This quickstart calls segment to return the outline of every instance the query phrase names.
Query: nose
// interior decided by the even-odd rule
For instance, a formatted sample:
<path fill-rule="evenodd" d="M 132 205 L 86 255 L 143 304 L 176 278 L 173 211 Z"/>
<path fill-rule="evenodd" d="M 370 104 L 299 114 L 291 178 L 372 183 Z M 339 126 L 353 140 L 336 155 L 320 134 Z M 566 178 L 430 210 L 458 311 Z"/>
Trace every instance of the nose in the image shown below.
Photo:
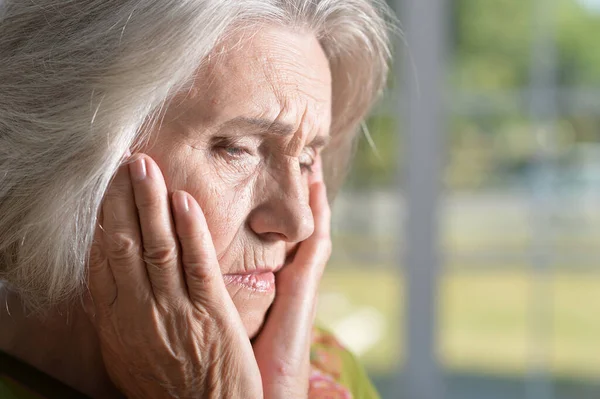
<path fill-rule="evenodd" d="M 291 167 L 287 170 L 269 174 L 268 180 L 263 182 L 261 189 L 256 190 L 256 195 L 261 196 L 257 202 L 258 204 L 250 214 L 248 222 L 251 229 L 260 237 L 267 240 L 281 240 L 292 243 L 301 242 L 311 236 L 314 230 L 314 219 L 309 203 L 309 196 L 307 183 L 298 168 Z"/>

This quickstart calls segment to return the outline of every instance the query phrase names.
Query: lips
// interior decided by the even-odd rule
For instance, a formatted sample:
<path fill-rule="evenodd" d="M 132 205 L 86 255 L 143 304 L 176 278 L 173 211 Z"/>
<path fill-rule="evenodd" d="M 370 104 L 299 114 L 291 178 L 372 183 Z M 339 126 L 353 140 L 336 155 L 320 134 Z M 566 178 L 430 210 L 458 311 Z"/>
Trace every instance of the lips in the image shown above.
<path fill-rule="evenodd" d="M 269 293 L 275 291 L 275 274 L 272 272 L 264 272 L 262 273 L 240 274 L 230 274 L 222 276 L 226 285 L 233 284 L 237 284 L 248 289 L 259 292 Z"/>
<path fill-rule="evenodd" d="M 275 273 L 283 266 L 279 266 L 275 268 L 266 268 L 253 270 L 248 272 L 223 274 L 223 278 L 226 285 L 232 284 L 236 284 L 253 291 L 264 293 L 270 293 L 275 291 Z"/>

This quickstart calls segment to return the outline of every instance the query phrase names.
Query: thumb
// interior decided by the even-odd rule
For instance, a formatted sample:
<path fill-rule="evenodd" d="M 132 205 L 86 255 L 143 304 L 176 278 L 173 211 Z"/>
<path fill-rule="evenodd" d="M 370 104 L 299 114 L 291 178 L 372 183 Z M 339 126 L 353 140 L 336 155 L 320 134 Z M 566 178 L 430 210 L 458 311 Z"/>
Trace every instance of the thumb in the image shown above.
<path fill-rule="evenodd" d="M 277 274 L 277 294 L 264 327 L 254 343 L 254 352 L 262 375 L 265 398 L 297 397 L 306 397 L 310 365 L 310 349 L 312 330 L 315 314 L 318 288 L 324 267 L 328 260 L 331 250 L 331 243 L 329 231 L 330 212 L 325 187 L 321 181 L 311 185 L 311 197 L 310 201 L 315 220 L 315 231 L 308 239 L 301 243 L 292 261 Z"/>

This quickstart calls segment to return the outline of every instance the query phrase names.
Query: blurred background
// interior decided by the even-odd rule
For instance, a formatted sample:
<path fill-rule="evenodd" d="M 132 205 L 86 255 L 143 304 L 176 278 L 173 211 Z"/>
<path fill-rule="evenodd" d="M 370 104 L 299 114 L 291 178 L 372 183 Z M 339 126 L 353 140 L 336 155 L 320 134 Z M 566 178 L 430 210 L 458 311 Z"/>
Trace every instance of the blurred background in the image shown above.
<path fill-rule="evenodd" d="M 402 34 L 396 47 L 396 63 L 386 94 L 367 123 L 349 179 L 334 206 L 334 253 L 321 288 L 319 319 L 361 358 L 384 398 L 429 399 L 453 398 L 600 399 L 600 0 L 388 0 L 400 20 Z"/>

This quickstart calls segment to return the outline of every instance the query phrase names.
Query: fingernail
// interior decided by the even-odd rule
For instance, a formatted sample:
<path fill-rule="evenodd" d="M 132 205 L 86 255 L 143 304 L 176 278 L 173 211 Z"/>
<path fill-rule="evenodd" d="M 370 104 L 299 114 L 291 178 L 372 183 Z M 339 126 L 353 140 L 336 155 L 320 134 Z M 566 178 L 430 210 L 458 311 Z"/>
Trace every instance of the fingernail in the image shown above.
<path fill-rule="evenodd" d="M 173 200 L 176 213 L 177 212 L 181 213 L 185 213 L 189 211 L 189 202 L 187 194 L 181 191 L 176 191 L 173 195 Z"/>
<path fill-rule="evenodd" d="M 130 164 L 130 172 L 132 179 L 136 181 L 140 181 L 146 178 L 147 174 L 146 165 L 146 163 L 143 157 L 141 157 L 136 160 Z"/>

